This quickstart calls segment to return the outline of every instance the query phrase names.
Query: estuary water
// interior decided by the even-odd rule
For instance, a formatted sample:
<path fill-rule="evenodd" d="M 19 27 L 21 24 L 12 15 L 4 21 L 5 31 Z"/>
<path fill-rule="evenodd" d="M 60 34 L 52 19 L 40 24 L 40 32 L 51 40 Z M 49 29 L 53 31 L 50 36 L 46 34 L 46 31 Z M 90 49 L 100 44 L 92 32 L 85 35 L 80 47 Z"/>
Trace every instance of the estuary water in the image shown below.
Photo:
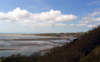
<path fill-rule="evenodd" d="M 52 48 L 56 46 L 60 46 L 66 43 L 66 42 L 70 42 L 70 41 L 65 39 L 57 40 L 38 40 L 24 41 L 19 41 L 21 40 L 15 41 L 16 40 L 11 41 L 7 41 L 7 39 L 32 39 L 47 38 L 53 38 L 55 37 L 51 37 L 47 36 L 49 37 L 45 36 L 37 36 L 29 34 L 0 34 L 0 39 L 5 39 L 3 40 L 0 40 L 0 57 L 3 56 L 8 56 L 14 54 L 20 54 L 18 53 L 25 55 L 29 55 L 33 53 L 34 52 L 35 52 L 43 50 Z M 6 39 L 6 42 L 5 40 Z"/>

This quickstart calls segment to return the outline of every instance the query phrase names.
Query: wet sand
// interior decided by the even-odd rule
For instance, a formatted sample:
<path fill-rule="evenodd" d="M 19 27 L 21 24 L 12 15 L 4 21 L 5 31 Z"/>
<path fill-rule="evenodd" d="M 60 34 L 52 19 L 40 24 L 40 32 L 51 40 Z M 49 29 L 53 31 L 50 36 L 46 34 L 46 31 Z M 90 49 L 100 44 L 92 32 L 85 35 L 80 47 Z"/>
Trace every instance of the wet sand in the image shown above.
<path fill-rule="evenodd" d="M 0 51 L 4 51 L 11 50 L 22 50 L 20 49 L 0 49 Z"/>
<path fill-rule="evenodd" d="M 70 38 L 64 37 L 61 37 L 57 38 L 44 38 L 32 39 L 0 39 L 0 41 L 35 41 L 38 40 L 36 41 L 41 40 L 60 40 L 65 39 L 70 40 Z"/>

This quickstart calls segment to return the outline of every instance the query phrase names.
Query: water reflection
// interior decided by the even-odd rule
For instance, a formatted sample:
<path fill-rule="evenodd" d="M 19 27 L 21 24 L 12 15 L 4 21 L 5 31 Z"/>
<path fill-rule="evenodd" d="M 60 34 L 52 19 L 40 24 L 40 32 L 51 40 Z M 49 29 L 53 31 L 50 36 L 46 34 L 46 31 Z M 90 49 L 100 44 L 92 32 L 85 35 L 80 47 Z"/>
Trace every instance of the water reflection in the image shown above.
<path fill-rule="evenodd" d="M 1 52 L 0 50 L 0 56 L 8 56 L 14 54 L 20 53 L 21 54 L 28 55 L 32 53 L 40 50 L 52 48 L 52 47 L 64 44 L 65 43 L 70 41 L 68 40 L 62 39 L 64 40 L 52 40 L 38 41 L 0 41 L 0 48 Z"/>

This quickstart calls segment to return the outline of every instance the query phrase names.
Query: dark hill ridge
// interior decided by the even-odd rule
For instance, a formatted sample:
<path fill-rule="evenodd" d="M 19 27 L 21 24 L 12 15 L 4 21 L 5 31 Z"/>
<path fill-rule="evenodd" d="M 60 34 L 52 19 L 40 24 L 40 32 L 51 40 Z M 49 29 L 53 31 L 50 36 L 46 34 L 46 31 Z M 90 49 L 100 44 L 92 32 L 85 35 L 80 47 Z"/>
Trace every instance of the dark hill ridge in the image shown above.
<path fill-rule="evenodd" d="M 77 40 L 77 39 L 60 47 L 56 47 L 52 49 L 48 52 L 41 56 L 40 53 L 35 53 L 29 56 L 17 55 L 10 56 L 6 58 L 3 58 L 5 59 L 1 62 L 94 62 L 98 61 L 100 62 L 100 59 L 94 59 L 94 61 L 91 60 L 94 58 L 99 58 L 100 56 L 97 56 L 100 55 L 99 52 L 98 55 L 97 55 L 94 54 L 98 52 L 98 50 L 100 53 L 100 48 L 97 47 L 100 47 L 100 26 L 97 27 L 89 31 L 85 34 L 80 37 L 81 38 Z M 90 57 L 92 53 L 92 51 L 94 55 L 91 56 L 93 57 Z"/>
<path fill-rule="evenodd" d="M 49 53 L 38 60 L 37 62 L 78 62 L 79 60 L 87 55 L 94 49 L 99 45 L 100 45 L 100 26 L 91 30 L 87 33 L 82 36 L 79 40 L 75 41 L 72 42 L 61 47 L 55 48 L 50 51 L 50 53 Z"/>

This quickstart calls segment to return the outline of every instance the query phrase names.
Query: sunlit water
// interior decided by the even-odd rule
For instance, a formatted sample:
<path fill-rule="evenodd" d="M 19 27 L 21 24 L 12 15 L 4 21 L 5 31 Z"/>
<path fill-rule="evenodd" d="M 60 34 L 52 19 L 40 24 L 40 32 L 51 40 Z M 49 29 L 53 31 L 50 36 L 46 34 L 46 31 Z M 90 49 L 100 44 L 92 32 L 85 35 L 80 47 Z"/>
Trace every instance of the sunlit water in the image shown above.
<path fill-rule="evenodd" d="M 43 40 L 33 41 L 0 41 L 0 51 L 1 49 L 0 53 L 0 57 L 3 56 L 8 56 L 14 54 L 18 54 L 19 53 L 24 55 L 28 55 L 32 54 L 32 53 L 37 51 L 51 48 L 55 46 L 59 46 L 65 44 L 67 42 L 69 42 L 69 40 L 68 40 L 62 39 L 64 40 L 49 40 L 41 41 Z M 2 35 L 4 34 L 0 35 L 0 39 L 29 39 L 44 38 L 50 38 L 52 37 L 38 36 L 30 35 L 26 35 L 16 34 L 18 35 L 13 34 L 13 35 L 8 34 Z"/>

